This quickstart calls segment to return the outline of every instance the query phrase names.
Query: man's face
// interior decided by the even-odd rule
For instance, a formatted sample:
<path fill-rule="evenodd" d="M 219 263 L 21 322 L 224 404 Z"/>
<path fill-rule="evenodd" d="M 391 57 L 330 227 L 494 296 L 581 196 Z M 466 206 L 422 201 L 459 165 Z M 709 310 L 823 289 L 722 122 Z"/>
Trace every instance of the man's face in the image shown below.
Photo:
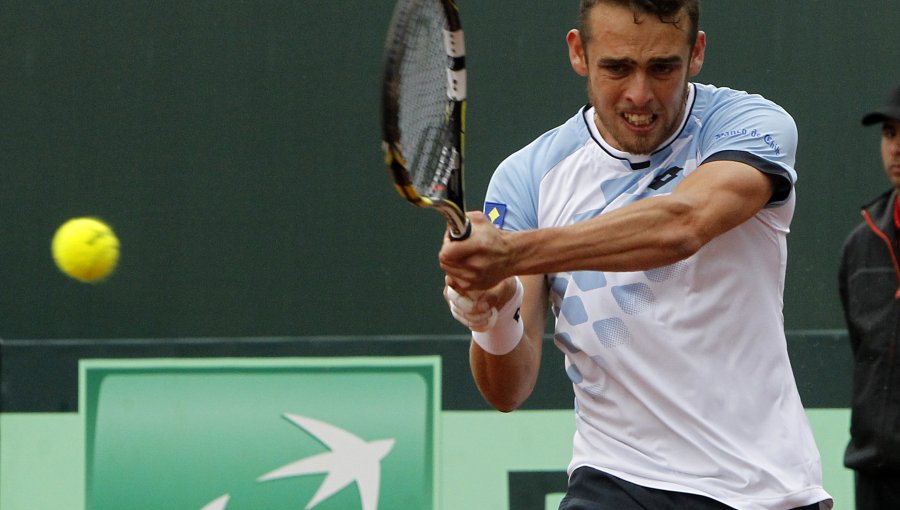
<path fill-rule="evenodd" d="M 889 180 L 894 187 L 900 189 L 900 120 L 890 119 L 886 119 L 882 125 L 881 150 L 885 170 Z"/>
<path fill-rule="evenodd" d="M 567 38 L 571 64 L 577 73 L 587 78 L 589 100 L 596 110 L 598 127 L 603 138 L 616 149 L 635 154 L 649 154 L 658 148 L 679 126 L 686 105 L 688 79 L 697 74 L 702 66 L 705 48 L 705 34 L 699 33 L 695 44 L 690 48 L 687 30 L 690 22 L 683 13 L 678 25 L 662 22 L 654 15 L 641 15 L 635 24 L 635 15 L 626 8 L 601 3 L 593 8 L 589 16 L 590 39 L 584 44 L 577 30 L 570 31 Z"/>

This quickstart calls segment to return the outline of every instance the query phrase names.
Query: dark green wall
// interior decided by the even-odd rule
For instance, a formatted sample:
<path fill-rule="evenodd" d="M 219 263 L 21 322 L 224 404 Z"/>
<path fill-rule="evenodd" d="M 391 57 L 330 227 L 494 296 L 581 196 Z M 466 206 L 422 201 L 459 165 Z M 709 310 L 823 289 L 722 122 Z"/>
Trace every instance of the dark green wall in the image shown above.
<path fill-rule="evenodd" d="M 0 308 L 0 338 L 85 338 L 460 333 L 440 298 L 442 279 L 435 257 L 443 230 L 441 217 L 405 204 L 393 190 L 381 158 L 378 96 L 382 42 L 393 2 L 315 0 L 51 2 L 7 1 L 0 6 Z M 857 206 L 886 187 L 878 156 L 878 132 L 858 125 L 862 112 L 881 103 L 900 75 L 900 40 L 894 35 L 900 16 L 893 2 L 870 0 L 857 2 L 760 0 L 706 2 L 703 23 L 709 37 L 707 64 L 698 80 L 759 92 L 779 102 L 795 116 L 801 133 L 797 212 L 791 237 L 785 312 L 788 329 L 842 329 L 834 273 L 842 238 L 858 219 Z M 477 209 L 492 169 L 504 156 L 570 116 L 584 102 L 583 83 L 568 67 L 564 37 L 574 20 L 577 2 L 514 2 L 460 1 L 467 38 L 470 91 L 467 174 L 470 206 Z M 71 216 L 97 215 L 112 223 L 122 242 L 122 263 L 113 278 L 101 285 L 84 285 L 65 278 L 54 268 L 48 247 L 55 228 Z"/>

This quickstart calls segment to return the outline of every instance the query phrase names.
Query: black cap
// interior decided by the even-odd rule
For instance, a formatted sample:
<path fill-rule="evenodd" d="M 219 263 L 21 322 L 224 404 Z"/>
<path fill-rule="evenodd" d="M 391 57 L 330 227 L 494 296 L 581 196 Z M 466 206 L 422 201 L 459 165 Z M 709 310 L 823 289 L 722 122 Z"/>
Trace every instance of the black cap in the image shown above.
<path fill-rule="evenodd" d="M 900 86 L 898 86 L 890 96 L 886 105 L 865 115 L 862 119 L 862 124 L 867 126 L 882 122 L 887 119 L 900 120 Z"/>

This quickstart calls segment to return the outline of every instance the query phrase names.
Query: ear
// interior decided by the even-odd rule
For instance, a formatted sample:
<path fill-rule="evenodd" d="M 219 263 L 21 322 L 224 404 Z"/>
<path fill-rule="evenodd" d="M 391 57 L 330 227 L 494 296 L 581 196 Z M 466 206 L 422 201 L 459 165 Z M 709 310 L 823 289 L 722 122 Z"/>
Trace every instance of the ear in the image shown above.
<path fill-rule="evenodd" d="M 693 48 L 691 52 L 691 58 L 689 68 L 689 77 L 693 77 L 700 73 L 704 62 L 706 43 L 706 35 L 704 31 L 699 31 Z"/>
<path fill-rule="evenodd" d="M 569 55 L 570 63 L 574 71 L 581 76 L 585 77 L 588 76 L 588 66 L 584 49 L 579 31 L 576 29 L 571 29 L 567 35 L 566 40 L 569 50 Z"/>

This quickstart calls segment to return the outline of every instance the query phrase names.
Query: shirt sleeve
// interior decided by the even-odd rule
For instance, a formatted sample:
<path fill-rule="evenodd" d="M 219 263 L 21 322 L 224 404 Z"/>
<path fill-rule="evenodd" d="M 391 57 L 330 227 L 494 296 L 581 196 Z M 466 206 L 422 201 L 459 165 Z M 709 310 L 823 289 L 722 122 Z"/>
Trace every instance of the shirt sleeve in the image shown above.
<path fill-rule="evenodd" d="M 545 176 L 571 155 L 579 150 L 591 139 L 585 122 L 582 108 L 564 124 L 546 132 L 526 146 L 506 158 L 497 168 L 492 177 L 485 196 L 484 213 L 496 227 L 504 230 L 519 231 L 536 229 L 540 227 L 540 205 L 541 185 Z"/>
<path fill-rule="evenodd" d="M 757 95 L 744 95 L 724 103 L 709 116 L 701 137 L 702 163 L 725 160 L 742 162 L 751 166 L 771 177 L 775 186 L 772 198 L 767 205 L 771 207 L 783 204 L 789 197 L 797 178 L 795 166 L 798 141 L 798 132 L 793 118 L 781 107 Z"/>
<path fill-rule="evenodd" d="M 494 226 L 503 230 L 516 231 L 530 230 L 538 228 L 536 194 L 528 185 L 523 177 L 530 174 L 522 168 L 518 168 L 524 163 L 521 158 L 510 157 L 498 166 L 490 182 L 485 196 L 484 211 L 485 216 L 490 219 Z"/>

